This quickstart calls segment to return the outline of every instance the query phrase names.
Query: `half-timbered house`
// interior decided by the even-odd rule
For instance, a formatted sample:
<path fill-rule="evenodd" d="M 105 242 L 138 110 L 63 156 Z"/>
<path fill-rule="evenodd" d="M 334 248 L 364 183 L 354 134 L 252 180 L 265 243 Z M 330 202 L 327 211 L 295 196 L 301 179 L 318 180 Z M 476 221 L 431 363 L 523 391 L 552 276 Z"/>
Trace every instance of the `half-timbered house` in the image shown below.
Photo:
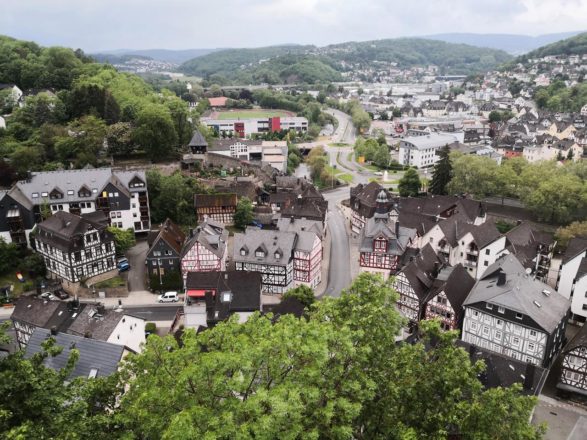
<path fill-rule="evenodd" d="M 512 255 L 504 255 L 486 270 L 482 277 L 478 280 L 463 304 L 465 311 L 462 333 L 462 339 L 466 342 L 527 362 L 548 367 L 556 357 L 565 342 L 565 330 L 569 312 L 570 302 L 551 287 L 529 276 L 520 262 Z"/>
<path fill-rule="evenodd" d="M 436 277 L 443 263 L 442 259 L 437 256 L 432 247 L 428 245 L 421 249 L 418 255 L 414 257 L 409 263 L 398 272 L 393 281 L 393 287 L 399 294 L 397 305 L 398 310 L 409 320 L 412 325 L 420 320 L 425 301 Z"/>
<path fill-rule="evenodd" d="M 294 251 L 298 238 L 297 233 L 269 230 L 264 230 L 250 227 L 243 233 L 234 234 L 233 259 L 237 270 L 260 272 L 262 276 L 262 288 L 264 293 L 282 294 L 294 286 Z"/>
<path fill-rule="evenodd" d="M 416 236 L 416 230 L 407 228 L 400 226 L 399 221 L 391 221 L 388 209 L 389 205 L 386 191 L 381 190 L 377 198 L 377 206 L 375 214 L 367 222 L 365 226 L 361 231 L 360 240 L 360 267 L 362 271 L 372 272 L 381 274 L 385 277 L 389 276 L 391 271 L 398 269 L 400 259 L 406 251 L 408 247 L 412 245 L 412 241 Z"/>
<path fill-rule="evenodd" d="M 439 272 L 425 301 L 425 309 L 424 318 L 428 320 L 437 319 L 441 322 L 441 327 L 445 330 L 456 330 L 460 328 L 464 314 L 463 312 L 462 305 L 475 283 L 475 280 L 469 275 L 467 270 L 460 264 L 443 268 Z"/>
<path fill-rule="evenodd" d="M 181 254 L 181 269 L 184 283 L 189 272 L 199 272 L 222 271 L 226 270 L 226 264 L 228 232 L 221 224 L 210 219 L 207 219 L 199 224 L 195 229 L 190 232 L 190 236 L 184 245 Z"/>
<path fill-rule="evenodd" d="M 185 240 L 185 235 L 179 227 L 168 218 L 160 225 L 157 230 L 151 231 L 148 238 L 149 249 L 146 255 L 146 264 L 149 275 L 157 275 L 162 276 L 170 272 L 180 270 L 181 254 L 182 247 Z"/>
<path fill-rule="evenodd" d="M 321 221 L 302 219 L 291 218 L 280 218 L 277 223 L 278 230 L 298 233 L 298 239 L 294 251 L 294 281 L 296 285 L 303 284 L 315 288 L 320 284 L 321 280 L 323 252 L 322 248 L 323 228 Z"/>
<path fill-rule="evenodd" d="M 530 269 L 533 276 L 544 282 L 547 281 L 548 274 L 555 244 L 556 244 L 553 235 L 533 228 L 528 222 L 523 222 L 509 231 L 505 235 L 507 240 L 506 249 L 517 257 L 526 269 Z"/>
<path fill-rule="evenodd" d="M 44 258 L 48 272 L 53 278 L 61 280 L 64 288 L 75 290 L 77 284 L 84 280 L 90 280 L 94 277 L 116 270 L 114 238 L 111 233 L 107 231 L 107 218 L 101 213 L 91 213 L 80 216 L 64 211 L 59 211 L 38 225 L 38 232 L 34 236 L 36 252 Z"/>
<path fill-rule="evenodd" d="M 583 325 L 579 331 L 571 341 L 565 347 L 561 355 L 562 361 L 562 368 L 557 386 L 558 389 L 567 392 L 576 393 L 587 397 L 587 325 Z"/>
<path fill-rule="evenodd" d="M 392 207 L 391 198 L 385 189 L 378 182 L 371 182 L 367 185 L 359 184 L 350 188 L 350 206 L 352 211 L 351 216 L 351 230 L 355 233 L 359 234 L 368 219 L 372 218 L 375 213 L 378 195 L 383 190 L 387 193 L 389 206 L 386 206 L 388 212 Z"/>
<path fill-rule="evenodd" d="M 233 218 L 236 211 L 237 201 L 237 195 L 234 193 L 225 193 L 221 194 L 195 194 L 194 199 L 197 221 L 201 222 L 209 218 L 224 225 L 229 225 L 233 224 Z"/>

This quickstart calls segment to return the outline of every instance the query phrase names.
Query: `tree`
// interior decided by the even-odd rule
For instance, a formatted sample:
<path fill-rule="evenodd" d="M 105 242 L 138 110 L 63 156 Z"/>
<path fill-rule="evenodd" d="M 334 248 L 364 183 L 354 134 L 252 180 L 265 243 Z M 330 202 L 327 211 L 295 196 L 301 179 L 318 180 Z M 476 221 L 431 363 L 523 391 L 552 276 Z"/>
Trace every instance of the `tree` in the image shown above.
<path fill-rule="evenodd" d="M 452 178 L 452 166 L 450 158 L 450 147 L 447 145 L 440 149 L 437 154 L 440 158 L 434 166 L 432 177 L 429 188 L 429 193 L 436 195 L 447 195 L 447 186 Z"/>
<path fill-rule="evenodd" d="M 305 307 L 309 308 L 315 301 L 315 293 L 313 289 L 305 284 L 301 284 L 301 285 L 289 290 L 283 295 L 283 300 L 290 297 L 295 298 L 301 302 Z"/>
<path fill-rule="evenodd" d="M 501 112 L 497 111 L 498 110 L 494 110 L 490 112 L 488 117 L 489 121 L 493 123 L 495 122 L 499 122 L 503 119 L 502 118 Z"/>
<path fill-rule="evenodd" d="M 559 227 L 556 232 L 555 237 L 557 240 L 559 246 L 563 248 L 563 249 L 567 247 L 568 243 L 572 238 L 577 237 L 587 237 L 587 221 L 576 221 L 565 227 Z"/>
<path fill-rule="evenodd" d="M 39 253 L 33 253 L 24 258 L 22 265 L 23 269 L 27 270 L 32 277 L 44 277 L 46 273 L 46 268 L 44 259 Z"/>
<path fill-rule="evenodd" d="M 133 141 L 133 129 L 131 124 L 127 122 L 119 122 L 108 126 L 107 131 L 106 138 L 108 146 L 108 154 L 115 156 L 126 156 L 133 152 L 136 147 Z"/>
<path fill-rule="evenodd" d="M 82 118 L 72 121 L 68 126 L 69 133 L 66 136 L 58 138 L 55 143 L 55 148 L 57 155 L 61 162 L 66 163 L 72 160 L 77 168 L 81 168 L 87 164 L 96 166 L 98 162 L 98 155 L 102 151 L 106 134 L 106 125 L 104 121 L 94 116 L 83 116 Z"/>
<path fill-rule="evenodd" d="M 478 197 L 484 197 L 495 194 L 496 190 L 496 177 L 498 165 L 495 161 L 490 158 L 476 155 L 463 155 L 456 153 L 451 153 L 451 157 L 453 176 L 450 182 L 446 188 L 449 194 L 456 194 L 465 193 L 472 194 Z"/>
<path fill-rule="evenodd" d="M 234 216 L 234 223 L 236 227 L 243 230 L 252 222 L 254 217 L 253 212 L 253 205 L 251 201 L 246 197 L 241 197 L 237 204 L 236 210 Z"/>
<path fill-rule="evenodd" d="M 0 274 L 4 274 L 14 267 L 18 260 L 18 247 L 13 243 L 7 243 L 3 237 L 0 237 Z"/>
<path fill-rule="evenodd" d="M 162 106 L 155 105 L 151 105 L 140 111 L 137 118 L 136 128 L 133 133 L 132 139 L 144 149 L 148 157 L 154 161 L 163 159 L 169 156 L 178 142 L 178 137 L 171 116 L 169 109 Z"/>
<path fill-rule="evenodd" d="M 414 197 L 418 195 L 421 187 L 421 184 L 419 176 L 415 168 L 409 168 L 405 173 L 403 177 L 399 180 L 398 188 L 400 196 L 405 197 Z"/>
<path fill-rule="evenodd" d="M 120 255 L 125 253 L 129 249 L 133 247 L 136 243 L 134 231 L 133 228 L 123 229 L 116 227 L 108 227 L 107 231 L 113 235 L 116 251 Z"/>
<path fill-rule="evenodd" d="M 70 115 L 74 118 L 78 118 L 84 115 L 94 114 L 105 120 L 108 124 L 112 124 L 118 122 L 120 115 L 120 109 L 118 104 L 110 92 L 102 85 L 87 83 L 79 83 L 69 92 L 67 105 Z"/>

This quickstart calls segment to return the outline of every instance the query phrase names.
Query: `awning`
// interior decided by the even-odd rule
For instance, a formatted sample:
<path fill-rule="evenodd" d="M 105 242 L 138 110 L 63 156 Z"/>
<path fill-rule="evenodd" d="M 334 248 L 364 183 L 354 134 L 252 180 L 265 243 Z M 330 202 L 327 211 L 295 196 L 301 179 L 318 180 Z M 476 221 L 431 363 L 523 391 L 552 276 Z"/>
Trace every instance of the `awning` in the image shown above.
<path fill-rule="evenodd" d="M 206 291 L 211 291 L 214 295 L 215 291 L 214 290 L 208 289 L 188 289 L 187 292 L 187 296 L 192 297 L 201 298 L 205 298 Z"/>

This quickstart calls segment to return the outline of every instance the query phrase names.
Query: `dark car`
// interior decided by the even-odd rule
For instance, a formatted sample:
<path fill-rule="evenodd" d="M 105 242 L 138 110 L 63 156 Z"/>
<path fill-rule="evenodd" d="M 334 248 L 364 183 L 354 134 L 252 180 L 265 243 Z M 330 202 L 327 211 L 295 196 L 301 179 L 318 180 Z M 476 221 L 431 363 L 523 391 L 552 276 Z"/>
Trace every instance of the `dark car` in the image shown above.
<path fill-rule="evenodd" d="M 69 298 L 69 294 L 62 289 L 56 289 L 53 294 L 58 298 L 62 300 L 65 300 Z"/>

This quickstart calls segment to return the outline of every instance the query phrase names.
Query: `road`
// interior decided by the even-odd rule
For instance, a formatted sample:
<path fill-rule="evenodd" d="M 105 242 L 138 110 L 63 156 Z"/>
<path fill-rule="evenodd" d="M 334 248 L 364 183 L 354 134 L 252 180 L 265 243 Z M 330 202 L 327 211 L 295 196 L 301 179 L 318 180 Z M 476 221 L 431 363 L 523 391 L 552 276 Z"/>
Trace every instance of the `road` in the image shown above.
<path fill-rule="evenodd" d="M 340 296 L 341 291 L 350 285 L 351 281 L 350 258 L 350 250 L 349 239 L 345 225 L 345 219 L 338 207 L 339 202 L 349 197 L 349 187 L 343 187 L 323 194 L 329 204 L 328 217 L 328 232 L 330 236 L 331 249 L 330 250 L 330 262 L 328 276 L 328 283 L 325 291 L 325 295 L 336 297 Z"/>
<path fill-rule="evenodd" d="M 174 319 L 178 309 L 182 308 L 182 305 L 173 304 L 171 305 L 157 305 L 145 306 L 141 305 L 131 306 L 124 306 L 123 310 L 127 313 L 143 318 L 147 321 L 170 321 Z"/>

